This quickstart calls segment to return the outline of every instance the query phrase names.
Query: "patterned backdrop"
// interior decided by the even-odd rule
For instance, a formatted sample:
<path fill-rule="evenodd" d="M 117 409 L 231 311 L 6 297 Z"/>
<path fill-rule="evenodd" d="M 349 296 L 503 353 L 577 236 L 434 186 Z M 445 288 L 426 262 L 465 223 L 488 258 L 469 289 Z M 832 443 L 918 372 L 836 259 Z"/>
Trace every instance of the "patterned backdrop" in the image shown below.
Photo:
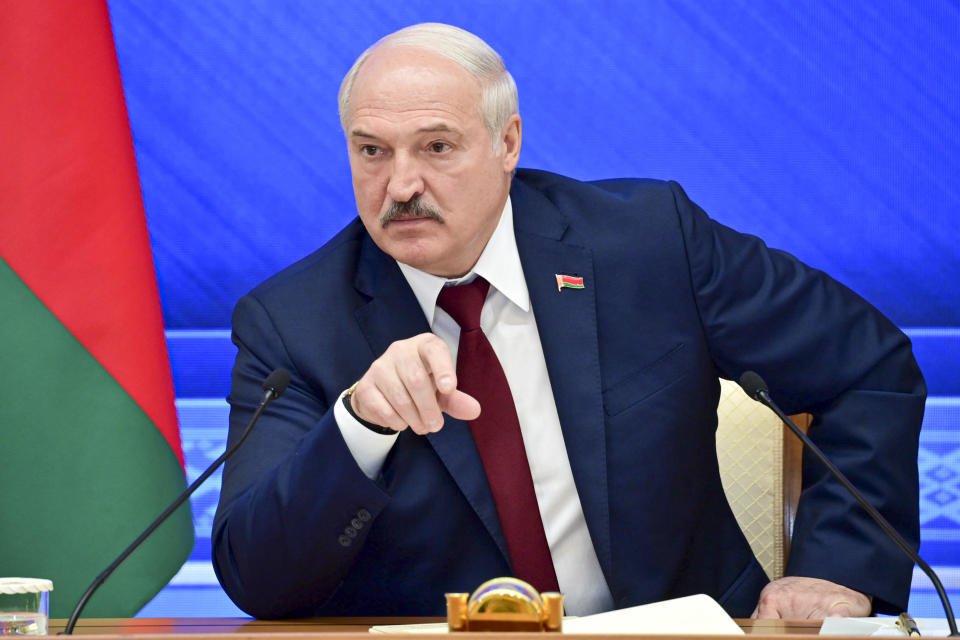
<path fill-rule="evenodd" d="M 431 0 L 340 2 L 317 0 L 112 0 L 110 6 L 164 307 L 189 470 L 193 475 L 223 450 L 226 423 L 224 398 L 233 354 L 226 329 L 235 300 L 257 282 L 316 248 L 355 215 L 348 167 L 336 113 L 336 92 L 343 73 L 367 45 L 393 29 L 420 21 L 446 21 L 476 32 L 501 52 L 519 84 L 525 136 L 521 164 L 587 179 L 627 175 L 675 179 L 714 217 L 822 268 L 864 295 L 911 334 L 931 391 L 921 444 L 923 552 L 956 593 L 960 586 L 960 262 L 955 251 L 960 192 L 960 11 L 957 1 L 642 0 Z M 193 501 L 198 543 L 187 567 L 141 615 L 211 615 L 237 613 L 216 585 L 209 563 L 209 528 L 218 488 L 212 480 Z M 917 579 L 911 608 L 921 615 L 938 615 L 923 580 Z"/>

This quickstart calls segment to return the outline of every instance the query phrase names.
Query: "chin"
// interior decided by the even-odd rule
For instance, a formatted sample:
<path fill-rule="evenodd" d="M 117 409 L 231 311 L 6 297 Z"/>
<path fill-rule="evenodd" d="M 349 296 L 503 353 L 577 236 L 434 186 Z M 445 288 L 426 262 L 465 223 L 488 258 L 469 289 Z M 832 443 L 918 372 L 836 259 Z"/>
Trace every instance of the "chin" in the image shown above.
<path fill-rule="evenodd" d="M 457 273 L 455 268 L 445 266 L 437 259 L 430 259 L 418 254 L 417 256 L 393 256 L 400 262 L 419 270 L 439 277 L 448 278 L 455 278 L 464 275 L 465 271 L 462 273 Z"/>
<path fill-rule="evenodd" d="M 421 238 L 414 241 L 392 241 L 380 246 L 384 251 L 396 260 L 421 271 L 444 277 L 456 277 L 456 275 L 451 275 L 456 268 L 444 260 L 443 252 L 437 244 Z"/>
<path fill-rule="evenodd" d="M 437 256 L 429 254 L 421 250 L 412 250 L 401 247 L 396 250 L 388 253 L 398 261 L 405 264 L 420 270 L 432 273 L 437 262 Z"/>
<path fill-rule="evenodd" d="M 437 269 L 436 265 L 433 261 L 414 258 L 397 258 L 399 262 L 401 262 L 418 270 L 437 275 Z"/>

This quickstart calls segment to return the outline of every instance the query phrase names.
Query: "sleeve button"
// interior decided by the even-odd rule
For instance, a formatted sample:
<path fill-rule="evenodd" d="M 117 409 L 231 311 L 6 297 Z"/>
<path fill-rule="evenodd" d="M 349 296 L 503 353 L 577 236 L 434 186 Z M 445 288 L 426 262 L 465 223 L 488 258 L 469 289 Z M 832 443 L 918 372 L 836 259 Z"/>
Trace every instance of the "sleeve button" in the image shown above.
<path fill-rule="evenodd" d="M 352 539 L 345 535 L 339 535 L 338 540 L 339 544 L 344 547 L 349 547 L 352 543 Z"/>
<path fill-rule="evenodd" d="M 357 513 L 357 517 L 363 522 L 367 522 L 371 520 L 371 514 L 365 509 L 360 509 Z"/>

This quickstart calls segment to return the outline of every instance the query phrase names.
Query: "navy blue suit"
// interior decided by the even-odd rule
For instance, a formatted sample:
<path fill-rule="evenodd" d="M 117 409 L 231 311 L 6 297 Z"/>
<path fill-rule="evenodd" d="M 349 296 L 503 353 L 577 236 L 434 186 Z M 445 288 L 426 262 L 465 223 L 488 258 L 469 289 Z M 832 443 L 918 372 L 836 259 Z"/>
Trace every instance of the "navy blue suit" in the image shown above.
<path fill-rule="evenodd" d="M 692 593 L 707 592 L 735 616 L 749 615 L 766 580 L 735 521 L 721 489 L 714 442 L 719 376 L 735 379 L 747 368 L 760 372 L 785 410 L 815 414 L 811 435 L 898 529 L 916 545 L 919 537 L 916 453 L 926 391 L 907 338 L 870 305 L 828 276 L 709 219 L 674 183 L 630 179 L 585 183 L 542 172 L 520 170 L 511 188 L 517 244 L 543 346 L 569 459 L 597 556 L 618 608 Z M 258 617 L 326 615 L 443 615 L 445 591 L 470 591 L 487 578 L 511 572 L 490 492 L 466 423 L 447 417 L 443 430 L 425 437 L 402 431 L 375 482 L 358 469 L 333 420 L 332 404 L 392 342 L 430 331 L 422 311 L 395 262 L 377 248 L 357 219 L 320 250 L 265 282 L 240 301 L 234 316 L 234 339 L 239 351 L 232 378 L 230 440 L 237 438 L 260 398 L 262 381 L 274 367 L 289 368 L 293 380 L 285 395 L 269 408 L 246 444 L 226 466 L 213 536 L 215 569 L 226 591 L 241 608 Z M 788 574 L 821 577 L 873 595 L 879 609 L 902 610 L 906 604 L 912 566 L 821 468 L 808 463 Z M 585 289 L 558 292 L 554 275 L 582 275 Z"/>

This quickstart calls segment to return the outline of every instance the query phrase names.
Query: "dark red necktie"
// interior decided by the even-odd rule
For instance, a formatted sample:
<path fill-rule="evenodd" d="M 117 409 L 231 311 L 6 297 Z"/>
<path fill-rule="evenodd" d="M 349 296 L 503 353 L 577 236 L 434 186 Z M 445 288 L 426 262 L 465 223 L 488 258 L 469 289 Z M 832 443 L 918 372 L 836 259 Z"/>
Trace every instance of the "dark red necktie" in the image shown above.
<path fill-rule="evenodd" d="M 515 407 L 507 380 L 495 352 L 480 327 L 481 312 L 490 284 L 482 278 L 478 277 L 468 285 L 444 287 L 438 297 L 438 305 L 451 316 L 461 328 L 457 360 L 458 388 L 479 401 L 482 415 L 469 423 L 493 496 L 515 574 L 541 591 L 558 591 L 558 585 L 538 506 Z"/>

